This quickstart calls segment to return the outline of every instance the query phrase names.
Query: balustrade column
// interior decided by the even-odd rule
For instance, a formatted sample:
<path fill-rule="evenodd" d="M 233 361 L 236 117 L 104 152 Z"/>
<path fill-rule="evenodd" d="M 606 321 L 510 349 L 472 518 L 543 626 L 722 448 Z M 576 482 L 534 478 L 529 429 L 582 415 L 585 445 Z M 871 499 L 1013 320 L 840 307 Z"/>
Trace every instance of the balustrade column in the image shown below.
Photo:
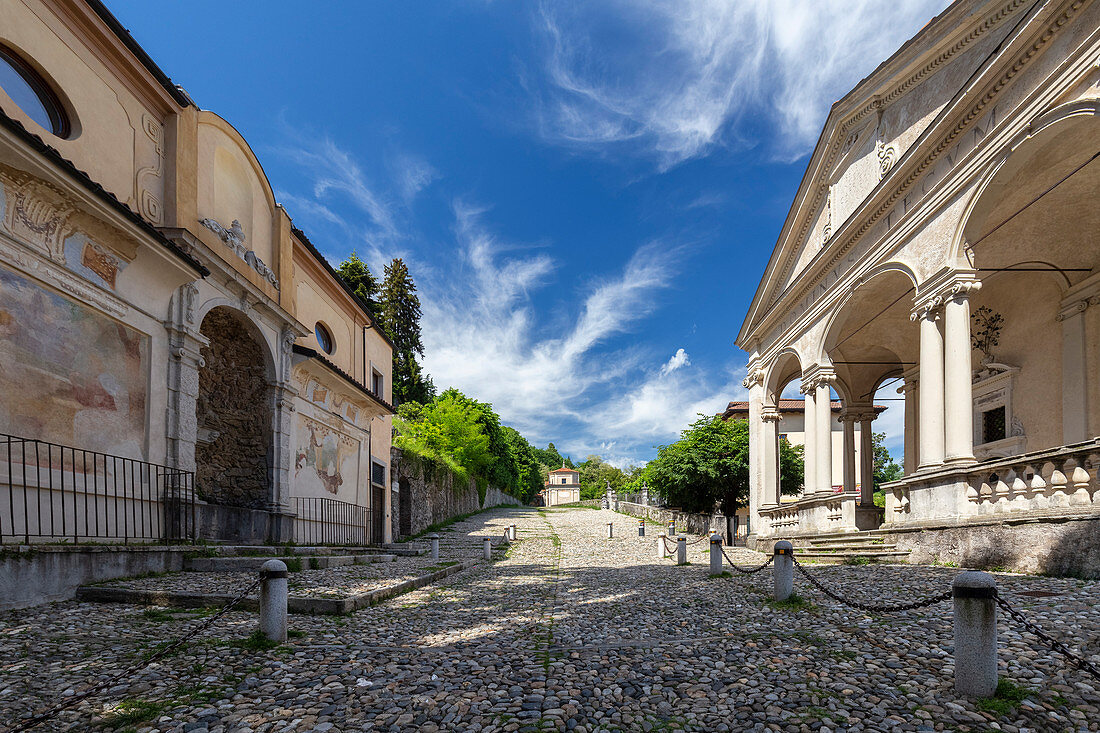
<path fill-rule="evenodd" d="M 925 303 L 912 317 L 920 323 L 919 379 L 921 391 L 919 409 L 920 437 L 919 446 L 919 469 L 934 468 L 942 465 L 944 460 L 944 348 L 943 337 L 938 324 L 941 299 L 937 297 Z"/>
<path fill-rule="evenodd" d="M 944 417 L 945 458 L 948 463 L 969 463 L 975 461 L 973 450 L 973 407 L 969 292 L 980 288 L 980 282 L 961 282 L 955 284 L 944 306 L 944 405 L 946 413 Z"/>
<path fill-rule="evenodd" d="M 817 430 L 815 390 L 811 385 L 805 382 L 801 390 L 804 395 L 804 413 L 803 417 L 804 431 L 804 495 L 808 496 L 814 493 L 818 486 L 818 479 L 817 475 L 818 463 L 817 459 L 818 445 L 816 434 Z"/>
<path fill-rule="evenodd" d="M 867 506 L 873 505 L 874 483 L 874 457 L 872 423 L 876 415 L 872 412 L 861 416 L 860 423 L 860 504 Z"/>
<path fill-rule="evenodd" d="M 815 406 L 817 415 L 816 436 L 818 448 L 816 457 L 817 465 L 817 491 L 826 494 L 832 493 L 833 482 L 832 459 L 832 415 L 830 387 L 830 381 L 824 378 L 817 380 Z"/>

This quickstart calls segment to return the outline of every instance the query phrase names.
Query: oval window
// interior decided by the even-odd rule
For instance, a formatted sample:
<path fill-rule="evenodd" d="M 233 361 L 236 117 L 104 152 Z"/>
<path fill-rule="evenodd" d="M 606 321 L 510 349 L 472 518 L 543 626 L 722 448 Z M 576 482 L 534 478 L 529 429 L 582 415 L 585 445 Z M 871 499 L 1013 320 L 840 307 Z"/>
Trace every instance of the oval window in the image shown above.
<path fill-rule="evenodd" d="M 0 86 L 12 99 L 15 104 L 37 124 L 59 137 L 66 138 L 70 135 L 71 125 L 58 96 L 37 71 L 12 50 L 0 43 Z"/>
<path fill-rule="evenodd" d="M 334 346 L 332 337 L 329 331 L 322 323 L 318 322 L 315 327 L 315 334 L 319 347 L 327 354 L 331 354 Z"/>

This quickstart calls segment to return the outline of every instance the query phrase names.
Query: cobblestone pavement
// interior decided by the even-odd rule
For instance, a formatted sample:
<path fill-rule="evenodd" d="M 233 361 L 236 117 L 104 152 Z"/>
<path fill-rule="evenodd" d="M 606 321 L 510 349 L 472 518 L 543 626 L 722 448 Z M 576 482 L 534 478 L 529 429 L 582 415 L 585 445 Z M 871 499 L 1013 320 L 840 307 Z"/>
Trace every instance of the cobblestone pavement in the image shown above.
<path fill-rule="evenodd" d="M 277 649 L 259 650 L 233 645 L 256 628 L 255 614 L 230 612 L 196 643 L 45 725 L 41 730 L 232 731 L 421 730 L 513 731 L 518 730 L 773 730 L 777 731 L 1100 730 L 1100 683 L 1071 668 L 1002 615 L 999 628 L 1001 676 L 1027 692 L 1022 702 L 976 703 L 953 695 L 950 603 L 898 614 L 872 615 L 836 605 L 796 575 L 796 591 L 809 605 L 791 609 L 769 607 L 771 569 L 750 577 L 707 578 L 706 541 L 692 546 L 686 568 L 658 558 L 654 535 L 637 538 L 637 520 L 606 511 L 498 509 L 470 518 L 445 534 L 443 557 L 475 556 L 487 522 L 497 537 L 505 524 L 516 521 L 520 540 L 502 558 L 345 618 L 290 616 L 295 636 Z M 184 632 L 199 614 L 69 602 L 0 615 L 0 725 L 10 723 L 118 669 L 155 644 Z M 1100 582 L 997 574 L 1004 597 L 1042 627 L 1100 662 Z M 807 570 L 848 597 L 879 602 L 911 600 L 946 589 L 956 569 L 911 566 L 811 567 Z M 747 568 L 764 556 L 738 548 L 730 556 Z M 615 522 L 615 538 L 606 538 L 606 522 Z M 1020 595 L 1033 590 L 1059 594 L 1041 597 Z"/>

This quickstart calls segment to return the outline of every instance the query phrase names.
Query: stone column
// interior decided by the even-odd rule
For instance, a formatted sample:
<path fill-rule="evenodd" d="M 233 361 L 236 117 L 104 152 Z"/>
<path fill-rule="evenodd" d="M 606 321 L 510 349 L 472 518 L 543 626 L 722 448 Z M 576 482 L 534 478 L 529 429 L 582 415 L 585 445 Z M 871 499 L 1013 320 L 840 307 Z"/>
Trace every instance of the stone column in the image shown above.
<path fill-rule="evenodd" d="M 919 413 L 919 469 L 929 469 L 941 466 L 944 460 L 944 345 L 938 322 L 941 298 L 935 297 L 922 304 L 912 316 L 913 320 L 918 320 L 920 325 L 919 379 L 921 391 Z"/>
<path fill-rule="evenodd" d="M 873 411 L 860 415 L 860 505 L 873 506 L 874 481 L 873 477 L 874 465 L 872 421 L 876 418 Z"/>
<path fill-rule="evenodd" d="M 275 543 L 281 543 L 293 540 L 294 511 L 291 505 L 291 477 L 293 418 L 295 410 L 294 401 L 296 391 L 280 383 L 272 383 L 270 387 L 274 396 L 274 407 L 272 419 L 272 452 L 271 493 L 269 499 L 268 511 L 274 515 L 271 536 L 268 541 Z"/>
<path fill-rule="evenodd" d="M 810 496 L 818 489 L 818 468 L 817 453 L 818 449 L 815 389 L 811 383 L 805 381 L 800 391 L 804 394 L 804 465 L 805 469 L 804 484 L 804 496 Z"/>
<path fill-rule="evenodd" d="M 194 472 L 196 468 L 195 451 L 198 427 L 197 422 L 196 403 L 199 392 L 199 370 L 205 364 L 200 351 L 209 341 L 199 332 L 195 317 L 199 292 L 196 284 L 188 283 L 180 287 L 173 296 L 170 311 L 170 319 L 164 323 L 168 334 L 169 355 L 167 381 L 168 399 L 166 432 L 167 444 L 166 449 L 167 463 L 174 468 Z"/>
<path fill-rule="evenodd" d="M 919 367 L 915 367 L 906 371 L 903 375 L 903 385 L 897 389 L 897 393 L 903 395 L 904 401 L 904 430 L 903 443 L 904 447 L 903 468 L 905 475 L 910 475 L 916 471 L 918 460 L 919 430 L 919 387 L 918 373 Z"/>
<path fill-rule="evenodd" d="M 969 292 L 980 288 L 980 282 L 958 282 L 953 285 L 944 305 L 944 440 L 945 462 L 962 464 L 974 462 L 973 445 L 973 412 L 970 319 Z"/>
<path fill-rule="evenodd" d="M 767 503 L 766 494 L 767 490 L 766 473 L 764 468 L 766 461 L 763 456 L 763 425 L 761 419 L 761 413 L 764 399 L 763 370 L 750 368 L 749 375 L 743 382 L 743 386 L 749 390 L 749 488 L 748 506 L 751 527 L 754 534 L 760 525 L 759 509 Z"/>
<path fill-rule="evenodd" d="M 759 432 L 760 436 L 764 490 L 763 497 L 765 506 L 774 506 L 779 504 L 781 499 L 781 477 L 779 469 L 779 460 L 778 427 L 781 417 L 778 408 L 765 408 L 761 416 Z M 750 523 L 759 520 L 751 518 Z"/>
<path fill-rule="evenodd" d="M 1062 323 L 1062 401 L 1063 445 L 1082 441 L 1088 439 L 1088 396 L 1086 364 L 1086 345 L 1085 312 L 1089 304 L 1088 300 L 1080 300 L 1061 310 L 1056 319 Z"/>
<path fill-rule="evenodd" d="M 845 493 L 853 493 L 856 489 L 856 457 L 855 434 L 855 423 L 859 416 L 846 411 L 840 418 L 843 428 L 843 489 Z"/>
<path fill-rule="evenodd" d="M 815 401 L 816 417 L 816 430 L 817 450 L 816 454 L 817 468 L 817 493 L 832 494 L 833 481 L 832 444 L 832 416 L 830 386 L 832 380 L 827 377 L 821 377 L 817 380 Z"/>

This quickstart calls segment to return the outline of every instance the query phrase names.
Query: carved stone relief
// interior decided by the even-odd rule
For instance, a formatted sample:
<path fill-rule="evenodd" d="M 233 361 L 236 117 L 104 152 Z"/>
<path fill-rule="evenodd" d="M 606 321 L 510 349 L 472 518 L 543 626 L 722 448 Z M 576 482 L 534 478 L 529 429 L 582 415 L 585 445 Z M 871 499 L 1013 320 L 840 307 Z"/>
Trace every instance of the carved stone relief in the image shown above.
<path fill-rule="evenodd" d="M 245 246 L 246 236 L 238 220 L 234 220 L 228 229 L 213 218 L 204 218 L 198 222 L 216 234 L 238 257 L 244 261 L 265 280 L 278 290 L 280 286 L 278 280 L 268 266 L 251 250 Z"/>
<path fill-rule="evenodd" d="M 162 177 L 164 150 L 164 136 L 163 127 L 157 119 L 148 114 L 143 114 L 141 126 L 146 139 L 143 144 L 147 148 L 151 147 L 151 151 L 144 154 L 135 149 L 135 159 L 152 158 L 152 163 L 138 169 L 135 179 L 139 209 L 142 216 L 155 225 L 162 225 L 163 209 L 160 197 L 154 187 L 154 182 L 158 187 L 164 185 L 159 181 Z M 140 136 L 136 138 L 135 147 L 138 147 L 137 141 L 141 140 Z"/>

